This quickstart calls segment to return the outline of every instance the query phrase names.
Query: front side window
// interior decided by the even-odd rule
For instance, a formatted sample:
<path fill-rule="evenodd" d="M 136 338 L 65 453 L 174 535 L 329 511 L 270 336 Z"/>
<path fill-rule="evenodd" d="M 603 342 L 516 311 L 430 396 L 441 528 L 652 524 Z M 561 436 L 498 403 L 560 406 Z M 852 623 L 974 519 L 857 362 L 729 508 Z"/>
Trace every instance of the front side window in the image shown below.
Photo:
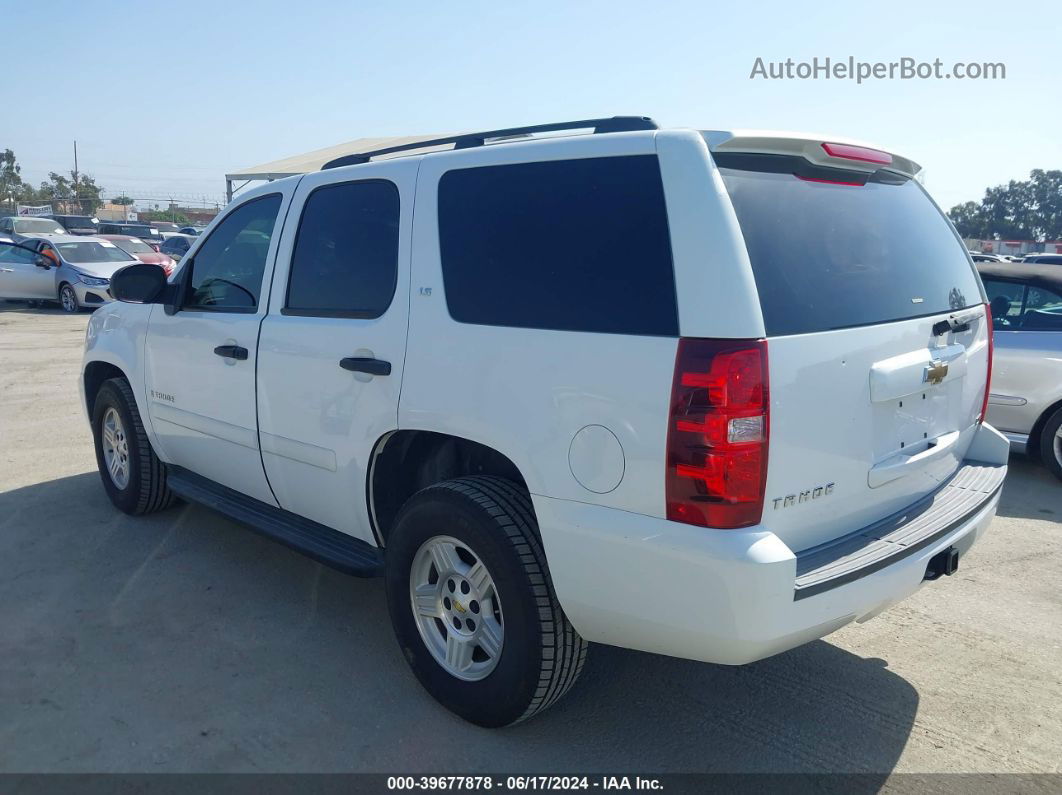
<path fill-rule="evenodd" d="M 193 261 L 184 308 L 217 311 L 254 312 L 258 307 L 267 256 L 281 201 L 278 193 L 247 202 L 227 215 L 200 248 Z"/>
<path fill-rule="evenodd" d="M 36 255 L 34 251 L 18 246 L 1 245 L 0 248 L 0 262 L 13 262 L 20 263 L 35 264 L 36 260 Z"/>
<path fill-rule="evenodd" d="M 400 200 L 396 186 L 388 181 L 373 180 L 332 185 L 316 189 L 307 199 L 299 225 L 292 260 L 285 314 L 337 316 L 372 318 L 381 316 L 391 303 L 396 284 L 398 257 Z"/>
<path fill-rule="evenodd" d="M 439 182 L 439 239 L 446 300 L 451 315 L 457 322 L 528 328 L 659 336 L 678 336 L 678 317 L 668 222 L 658 158 L 640 155 L 500 165 L 451 170 Z"/>

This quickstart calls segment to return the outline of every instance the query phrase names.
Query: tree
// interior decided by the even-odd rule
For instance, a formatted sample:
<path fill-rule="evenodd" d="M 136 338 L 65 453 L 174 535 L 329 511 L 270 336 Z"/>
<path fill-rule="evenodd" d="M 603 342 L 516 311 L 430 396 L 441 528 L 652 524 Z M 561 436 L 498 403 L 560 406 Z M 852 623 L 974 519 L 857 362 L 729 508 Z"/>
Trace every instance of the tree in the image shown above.
<path fill-rule="evenodd" d="M 110 203 L 117 205 L 128 206 L 134 204 L 134 199 L 123 194 L 112 199 Z"/>
<path fill-rule="evenodd" d="M 97 186 L 93 177 L 86 174 L 78 174 L 75 192 L 74 172 L 70 172 L 70 178 L 55 172 L 49 172 L 49 181 L 41 183 L 39 191 L 40 198 L 52 201 L 56 200 L 71 203 L 76 202 L 82 212 L 93 214 L 100 203 L 100 195 L 102 188 Z"/>
<path fill-rule="evenodd" d="M 138 219 L 142 221 L 160 221 L 173 222 L 180 226 L 192 225 L 190 219 L 178 210 L 156 210 L 142 211 L 138 213 Z"/>
<path fill-rule="evenodd" d="M 0 201 L 18 201 L 20 191 L 24 185 L 20 175 L 21 169 L 12 150 L 6 149 L 0 152 Z"/>
<path fill-rule="evenodd" d="M 990 237 L 984 215 L 979 204 L 973 201 L 967 201 L 952 208 L 948 214 L 961 236 L 965 238 L 977 239 Z"/>
<path fill-rule="evenodd" d="M 1049 240 L 1062 239 L 1062 171 L 1035 169 L 1030 174 L 1030 179 L 1025 181 L 1011 181 L 1007 184 L 988 188 L 980 204 L 970 201 L 954 206 L 948 213 L 960 234 L 966 238 Z"/>

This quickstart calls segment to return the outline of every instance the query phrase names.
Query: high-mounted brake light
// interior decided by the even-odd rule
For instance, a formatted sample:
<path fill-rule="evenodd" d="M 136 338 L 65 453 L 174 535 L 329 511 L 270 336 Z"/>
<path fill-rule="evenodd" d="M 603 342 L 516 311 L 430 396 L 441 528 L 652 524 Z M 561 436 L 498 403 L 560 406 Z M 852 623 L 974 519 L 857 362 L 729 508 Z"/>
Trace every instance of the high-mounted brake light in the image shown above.
<path fill-rule="evenodd" d="M 986 319 L 987 327 L 987 367 L 984 397 L 978 422 L 984 422 L 986 419 L 990 393 L 991 379 L 991 375 L 994 353 L 993 323 L 990 305 L 985 304 Z"/>
<path fill-rule="evenodd" d="M 716 528 L 735 528 L 758 524 L 762 514 L 766 478 L 769 429 L 767 346 L 766 340 L 727 340 L 683 338 L 679 340 L 672 391 L 667 446 L 665 484 L 667 516 L 670 520 Z"/>
<path fill-rule="evenodd" d="M 845 159 L 884 165 L 891 165 L 893 158 L 889 153 L 869 148 L 835 143 L 821 143 L 822 147 L 828 156 Z"/>

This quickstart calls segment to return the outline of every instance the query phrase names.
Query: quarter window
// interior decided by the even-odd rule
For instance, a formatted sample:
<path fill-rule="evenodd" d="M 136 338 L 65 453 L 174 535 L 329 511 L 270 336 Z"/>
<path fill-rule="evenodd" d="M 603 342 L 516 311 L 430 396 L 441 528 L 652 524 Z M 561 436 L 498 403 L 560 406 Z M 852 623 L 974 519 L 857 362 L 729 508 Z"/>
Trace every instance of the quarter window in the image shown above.
<path fill-rule="evenodd" d="M 374 180 L 331 185 L 319 188 L 311 193 L 305 204 L 295 242 L 284 314 L 373 318 L 381 316 L 389 307 L 395 290 L 398 260 L 400 198 L 396 187 L 392 182 Z"/>
<path fill-rule="evenodd" d="M 193 261 L 185 308 L 215 311 L 254 312 L 258 306 L 267 256 L 281 201 L 279 193 L 246 202 L 226 216 L 200 248 Z"/>
<path fill-rule="evenodd" d="M 626 156 L 501 165 L 454 170 L 444 174 L 439 183 L 439 235 L 446 301 L 451 315 L 458 322 L 515 327 L 644 335 L 678 336 L 678 322 L 671 249 L 661 175 L 656 156 Z"/>

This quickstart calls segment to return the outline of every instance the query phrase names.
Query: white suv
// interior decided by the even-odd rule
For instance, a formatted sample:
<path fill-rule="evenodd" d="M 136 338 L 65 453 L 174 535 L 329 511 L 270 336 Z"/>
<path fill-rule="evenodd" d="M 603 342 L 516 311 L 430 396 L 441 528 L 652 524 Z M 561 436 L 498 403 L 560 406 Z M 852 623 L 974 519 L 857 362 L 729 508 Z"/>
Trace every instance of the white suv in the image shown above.
<path fill-rule="evenodd" d="M 240 196 L 193 246 L 168 284 L 157 267 L 132 265 L 113 278 L 114 302 L 90 320 L 81 382 L 105 489 L 118 508 L 136 514 L 163 509 L 177 497 L 203 503 L 329 565 L 356 575 L 384 575 L 395 634 L 415 674 L 438 701 L 474 723 L 496 727 L 525 719 L 555 702 L 578 678 L 589 640 L 714 663 L 741 664 L 781 652 L 873 615 L 954 567 L 993 517 L 1006 467 L 1008 441 L 983 421 L 992 343 L 984 292 L 961 240 L 915 179 L 916 163 L 845 140 L 788 134 L 659 130 L 650 119 L 621 117 L 475 134 L 341 158 L 318 172 L 272 182 Z"/>

